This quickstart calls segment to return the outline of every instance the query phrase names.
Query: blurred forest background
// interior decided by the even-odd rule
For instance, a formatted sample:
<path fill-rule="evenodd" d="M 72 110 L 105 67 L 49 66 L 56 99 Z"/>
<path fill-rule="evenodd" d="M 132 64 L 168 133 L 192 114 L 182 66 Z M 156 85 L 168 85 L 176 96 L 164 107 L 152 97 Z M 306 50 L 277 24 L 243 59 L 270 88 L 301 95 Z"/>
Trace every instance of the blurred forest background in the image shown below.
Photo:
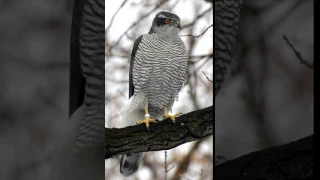
<path fill-rule="evenodd" d="M 245 0 L 242 15 L 235 62 L 221 91 L 215 100 L 216 109 L 215 128 L 215 152 L 231 159 L 247 153 L 298 139 L 313 134 L 314 92 L 313 70 L 301 64 L 290 47 L 286 43 L 281 35 L 285 34 L 304 59 L 313 64 L 314 59 L 314 4 L 313 0 Z M 0 2 L 0 64 L 0 149 L 0 179 L 13 180 L 26 180 L 43 179 L 50 169 L 52 149 L 57 136 L 63 131 L 68 120 L 69 74 L 69 51 L 72 9 L 73 1 L 51 0 L 21 0 Z M 163 2 L 154 0 L 128 0 L 113 19 L 113 16 L 124 1 L 115 1 L 107 0 L 106 8 L 106 127 L 115 127 L 121 123 L 121 111 L 128 98 L 128 86 L 129 58 L 134 40 L 140 35 L 148 32 L 155 14 L 161 10 L 167 10 L 180 16 L 183 28 L 180 35 L 188 34 L 199 35 L 213 23 L 211 0 L 172 0 Z M 167 159 L 164 151 L 146 153 L 138 173 L 129 179 L 164 179 L 167 173 L 168 179 L 213 179 L 213 136 L 193 143 L 189 143 L 167 151 Z M 189 50 L 190 58 L 187 82 L 181 91 L 179 101 L 174 104 L 173 112 L 185 113 L 213 105 L 213 87 L 201 71 L 213 80 L 213 58 L 209 56 L 212 52 L 213 29 L 211 28 L 199 38 L 181 37 Z M 124 179 L 119 172 L 119 157 L 106 160 L 106 179 Z M 169 171 L 165 174 L 165 159 Z M 109 27 L 112 18 L 114 23 Z M 120 40 L 121 34 L 126 33 Z"/>
<path fill-rule="evenodd" d="M 73 1 L 57 0 L 19 0 L 15 1 L 0 1 L 0 8 L 0 97 L 0 180 L 42 180 L 47 176 L 51 166 L 53 147 L 57 140 L 56 138 L 64 129 L 68 121 L 69 75 L 69 56 L 72 12 L 73 8 Z"/>
<path fill-rule="evenodd" d="M 313 134 L 314 94 L 314 81 L 313 70 L 302 64 L 290 47 L 283 38 L 284 34 L 301 54 L 303 59 L 313 65 L 314 57 L 314 0 L 244 0 L 244 5 L 242 9 L 242 16 L 240 22 L 240 32 L 236 48 L 235 63 L 232 67 L 228 78 L 215 101 L 215 134 L 215 152 L 231 159 L 250 152 L 296 140 Z"/>

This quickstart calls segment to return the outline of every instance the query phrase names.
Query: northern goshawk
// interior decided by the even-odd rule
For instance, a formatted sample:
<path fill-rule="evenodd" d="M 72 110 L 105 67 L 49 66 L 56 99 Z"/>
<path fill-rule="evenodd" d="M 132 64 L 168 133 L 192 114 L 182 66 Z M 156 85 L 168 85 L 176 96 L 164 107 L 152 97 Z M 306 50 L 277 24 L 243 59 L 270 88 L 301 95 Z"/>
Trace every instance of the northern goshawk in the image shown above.
<path fill-rule="evenodd" d="M 160 120 L 168 118 L 174 121 L 174 119 L 180 114 L 170 115 L 168 113 L 171 109 L 174 102 L 178 97 L 178 94 L 182 87 L 186 75 L 188 60 L 188 55 L 185 44 L 184 44 L 179 35 L 180 23 L 180 19 L 177 15 L 167 12 L 159 12 L 154 19 L 150 30 L 148 34 L 142 35 L 135 41 L 132 52 L 131 57 L 129 77 L 129 104 L 125 112 L 124 118 L 123 120 L 126 125 L 133 125 L 137 122 L 138 124 L 145 123 L 148 129 L 150 122 L 157 122 L 156 119 Z M 143 152 L 137 153 L 129 153 L 122 156 L 120 164 L 120 172 L 125 175 L 128 176 L 136 172 L 139 166 Z"/>

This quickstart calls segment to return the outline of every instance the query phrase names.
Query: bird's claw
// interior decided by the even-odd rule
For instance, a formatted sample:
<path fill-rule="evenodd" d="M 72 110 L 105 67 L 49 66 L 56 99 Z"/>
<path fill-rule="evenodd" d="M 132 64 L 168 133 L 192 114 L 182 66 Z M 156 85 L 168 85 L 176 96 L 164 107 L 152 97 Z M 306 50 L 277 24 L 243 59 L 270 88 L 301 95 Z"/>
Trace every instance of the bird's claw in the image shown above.
<path fill-rule="evenodd" d="M 156 120 L 157 119 L 146 117 L 148 118 L 146 118 L 143 120 L 141 120 L 137 121 L 137 124 L 141 124 L 145 123 L 148 130 L 149 128 L 149 124 L 150 122 L 155 123 L 159 122 Z"/>
<path fill-rule="evenodd" d="M 177 113 L 173 115 L 165 114 L 163 119 L 167 119 L 170 118 L 175 124 L 175 118 L 181 115 L 181 113 Z"/>

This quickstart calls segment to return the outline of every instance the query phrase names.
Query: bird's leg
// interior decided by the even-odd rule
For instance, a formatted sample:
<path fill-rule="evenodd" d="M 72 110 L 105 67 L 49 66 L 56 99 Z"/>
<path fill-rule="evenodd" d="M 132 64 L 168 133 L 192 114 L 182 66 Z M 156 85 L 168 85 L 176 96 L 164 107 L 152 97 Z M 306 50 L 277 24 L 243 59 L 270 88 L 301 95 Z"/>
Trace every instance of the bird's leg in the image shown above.
<path fill-rule="evenodd" d="M 173 122 L 175 122 L 175 118 L 181 115 L 179 114 L 181 113 L 177 113 L 173 115 L 169 115 L 168 112 L 167 106 L 165 104 L 164 109 L 164 119 L 170 118 Z"/>
<path fill-rule="evenodd" d="M 149 129 L 149 124 L 150 122 L 157 123 L 157 122 L 154 118 L 150 118 L 150 114 L 148 112 L 148 103 L 145 103 L 145 118 L 146 119 L 137 121 L 137 124 L 147 123 L 146 124 L 147 129 Z"/>

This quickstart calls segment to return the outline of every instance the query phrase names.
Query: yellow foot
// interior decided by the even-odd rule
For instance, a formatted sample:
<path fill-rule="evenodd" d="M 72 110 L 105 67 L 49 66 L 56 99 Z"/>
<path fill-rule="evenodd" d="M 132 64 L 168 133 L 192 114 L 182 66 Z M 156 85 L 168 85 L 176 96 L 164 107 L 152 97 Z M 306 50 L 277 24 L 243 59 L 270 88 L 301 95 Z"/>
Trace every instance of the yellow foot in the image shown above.
<path fill-rule="evenodd" d="M 182 114 L 178 113 L 174 115 L 165 114 L 164 117 L 164 119 L 170 118 L 173 122 L 175 122 L 175 118 L 181 115 Z"/>
<path fill-rule="evenodd" d="M 149 124 L 150 122 L 155 123 L 157 123 L 157 120 L 149 117 L 147 115 L 146 118 L 143 120 L 141 120 L 137 121 L 137 124 L 140 124 L 145 123 L 147 128 L 148 130 L 149 128 Z"/>

